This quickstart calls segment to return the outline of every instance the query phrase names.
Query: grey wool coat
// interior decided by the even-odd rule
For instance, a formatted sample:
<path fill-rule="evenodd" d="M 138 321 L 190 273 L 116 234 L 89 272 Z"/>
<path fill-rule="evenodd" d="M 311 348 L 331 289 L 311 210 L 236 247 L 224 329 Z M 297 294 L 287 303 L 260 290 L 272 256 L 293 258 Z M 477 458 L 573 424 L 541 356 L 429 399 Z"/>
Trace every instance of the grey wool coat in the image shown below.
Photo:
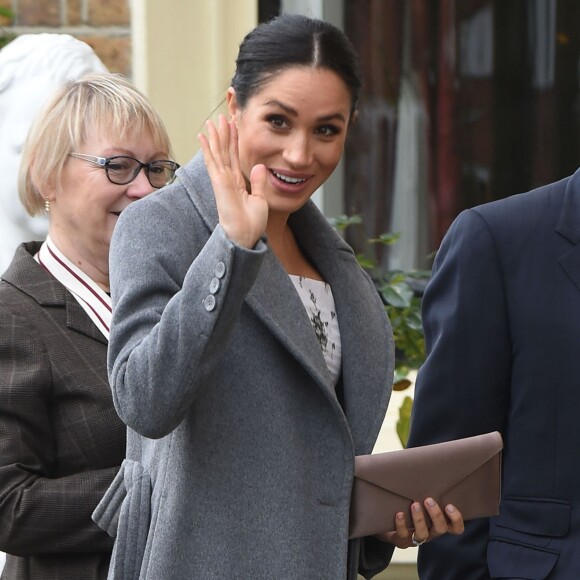
<path fill-rule="evenodd" d="M 392 548 L 371 538 L 348 542 L 349 505 L 355 455 L 371 452 L 385 414 L 393 379 L 393 346 L 391 328 L 373 283 L 359 266 L 352 251 L 311 202 L 291 217 L 291 227 L 305 253 L 332 287 L 342 339 L 342 377 L 336 391 L 309 318 L 286 272 L 263 239 L 250 251 L 232 243 L 219 225 L 212 187 L 201 154 L 180 170 L 178 182 L 131 205 L 120 217 L 111 245 L 111 277 L 114 311 L 109 353 L 109 373 L 116 409 L 129 428 L 127 454 L 122 470 L 95 512 L 93 518 L 116 539 L 109 578 L 126 580 L 225 579 L 356 579 L 358 566 L 369 578 L 387 565 Z"/>

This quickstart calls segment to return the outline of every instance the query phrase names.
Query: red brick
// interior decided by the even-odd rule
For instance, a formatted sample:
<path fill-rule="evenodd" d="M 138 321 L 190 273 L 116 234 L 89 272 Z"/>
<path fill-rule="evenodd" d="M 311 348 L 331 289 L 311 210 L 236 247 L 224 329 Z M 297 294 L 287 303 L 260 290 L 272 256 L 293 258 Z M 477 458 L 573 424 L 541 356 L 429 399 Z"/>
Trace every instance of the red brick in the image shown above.
<path fill-rule="evenodd" d="M 59 0 L 20 0 L 18 5 L 17 20 L 18 24 L 24 26 L 45 26 L 56 27 L 61 24 L 60 4 Z"/>
<path fill-rule="evenodd" d="M 89 0 L 89 20 L 88 24 L 93 26 L 130 25 L 130 17 L 129 0 Z"/>
<path fill-rule="evenodd" d="M 96 37 L 98 36 L 82 37 L 77 37 L 91 46 L 95 52 L 111 72 L 117 72 L 129 77 L 131 76 L 131 41 L 130 37 Z"/>
<path fill-rule="evenodd" d="M 67 0 L 66 11 L 67 9 L 66 21 L 69 26 L 77 26 L 82 24 L 81 15 L 81 0 Z"/>

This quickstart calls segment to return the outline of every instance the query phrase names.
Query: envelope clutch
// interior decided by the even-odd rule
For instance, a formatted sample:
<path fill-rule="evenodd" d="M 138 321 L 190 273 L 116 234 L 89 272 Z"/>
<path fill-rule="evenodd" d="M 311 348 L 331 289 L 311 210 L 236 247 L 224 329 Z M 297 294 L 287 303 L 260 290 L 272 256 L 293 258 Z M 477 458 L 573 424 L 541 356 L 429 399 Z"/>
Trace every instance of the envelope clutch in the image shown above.
<path fill-rule="evenodd" d="M 394 517 L 399 510 L 406 514 L 407 522 L 412 522 L 410 510 L 411 504 L 416 501 L 422 502 L 430 496 L 442 507 L 451 503 L 460 510 L 465 520 L 496 515 L 499 513 L 502 439 L 499 431 L 441 443 L 389 452 L 355 457 L 355 475 L 351 499 L 349 537 L 354 538 L 395 530 Z"/>

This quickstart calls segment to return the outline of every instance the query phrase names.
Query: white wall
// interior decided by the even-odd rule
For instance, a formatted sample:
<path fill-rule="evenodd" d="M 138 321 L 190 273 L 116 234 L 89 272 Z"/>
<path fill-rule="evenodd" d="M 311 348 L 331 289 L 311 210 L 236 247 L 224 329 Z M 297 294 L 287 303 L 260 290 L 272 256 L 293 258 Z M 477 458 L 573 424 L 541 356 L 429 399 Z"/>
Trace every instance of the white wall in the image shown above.
<path fill-rule="evenodd" d="M 253 0 L 132 0 L 133 80 L 151 99 L 165 122 L 173 144 L 176 160 L 182 164 L 186 163 L 198 149 L 197 135 L 203 128 L 204 122 L 223 101 L 233 73 L 239 43 L 245 34 L 255 26 L 258 17 L 257 2 Z"/>

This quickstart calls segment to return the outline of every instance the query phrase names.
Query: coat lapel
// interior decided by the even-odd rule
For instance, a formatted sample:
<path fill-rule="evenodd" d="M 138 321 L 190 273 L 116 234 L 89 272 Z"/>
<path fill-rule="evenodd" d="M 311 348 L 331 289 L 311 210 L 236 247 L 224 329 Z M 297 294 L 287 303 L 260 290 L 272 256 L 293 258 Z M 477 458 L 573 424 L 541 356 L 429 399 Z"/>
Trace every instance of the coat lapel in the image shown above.
<path fill-rule="evenodd" d="M 280 342 L 288 351 L 310 374 L 325 390 L 333 392 L 334 388 L 319 344 L 306 311 L 289 277 L 272 251 L 268 250 L 261 267 L 258 277 L 247 298 L 246 302 Z"/>
<path fill-rule="evenodd" d="M 310 202 L 290 219 L 293 231 L 305 252 L 331 286 L 340 327 L 342 348 L 342 379 L 344 386 L 343 409 L 348 421 L 356 454 L 370 453 L 382 424 L 392 389 L 394 365 L 394 346 L 390 324 L 385 309 L 380 310 L 381 303 L 377 290 L 362 271 L 351 248 L 330 226 L 322 214 Z"/>
<path fill-rule="evenodd" d="M 34 260 L 33 256 L 38 250 L 41 244 L 37 242 L 22 244 L 16 252 L 15 259 L 3 276 L 4 279 L 32 298 L 42 306 L 47 307 L 66 307 L 66 316 L 67 326 L 73 330 L 107 345 L 107 340 L 93 323 L 75 299 L 59 282 Z M 30 267 L 32 261 L 34 267 Z"/>
<path fill-rule="evenodd" d="M 578 170 L 567 180 L 563 206 L 556 229 L 556 232 L 569 241 L 573 246 L 570 250 L 563 254 L 559 259 L 560 264 L 567 274 L 578 290 L 580 290 L 580 183 L 580 170 Z"/>
<path fill-rule="evenodd" d="M 272 333 L 324 389 L 332 390 L 331 379 L 319 345 L 313 331 L 306 312 L 289 278 L 272 251 L 268 249 L 257 278 L 247 298 L 246 302 Z M 214 195 L 207 192 L 213 192 L 213 188 L 203 160 L 202 153 L 198 153 L 186 167 L 181 169 L 178 174 L 198 211 L 211 233 L 217 227 L 218 215 Z"/>
<path fill-rule="evenodd" d="M 342 344 L 342 380 L 345 385 L 343 407 L 353 439 L 356 453 L 369 453 L 380 430 L 392 387 L 394 351 L 390 326 L 385 312 L 377 316 L 378 295 L 372 284 L 364 284 L 364 276 L 351 249 L 333 229 L 311 201 L 290 218 L 290 224 L 296 237 L 304 252 L 331 286 L 337 310 Z M 308 372 L 338 406 L 336 395 L 322 352 L 303 305 L 288 276 L 274 254 L 269 250 L 264 258 L 258 277 L 247 298 L 247 304 L 288 351 Z M 213 195 L 208 195 L 213 189 L 200 152 L 179 174 L 210 232 L 214 230 L 218 222 L 218 215 Z"/>

